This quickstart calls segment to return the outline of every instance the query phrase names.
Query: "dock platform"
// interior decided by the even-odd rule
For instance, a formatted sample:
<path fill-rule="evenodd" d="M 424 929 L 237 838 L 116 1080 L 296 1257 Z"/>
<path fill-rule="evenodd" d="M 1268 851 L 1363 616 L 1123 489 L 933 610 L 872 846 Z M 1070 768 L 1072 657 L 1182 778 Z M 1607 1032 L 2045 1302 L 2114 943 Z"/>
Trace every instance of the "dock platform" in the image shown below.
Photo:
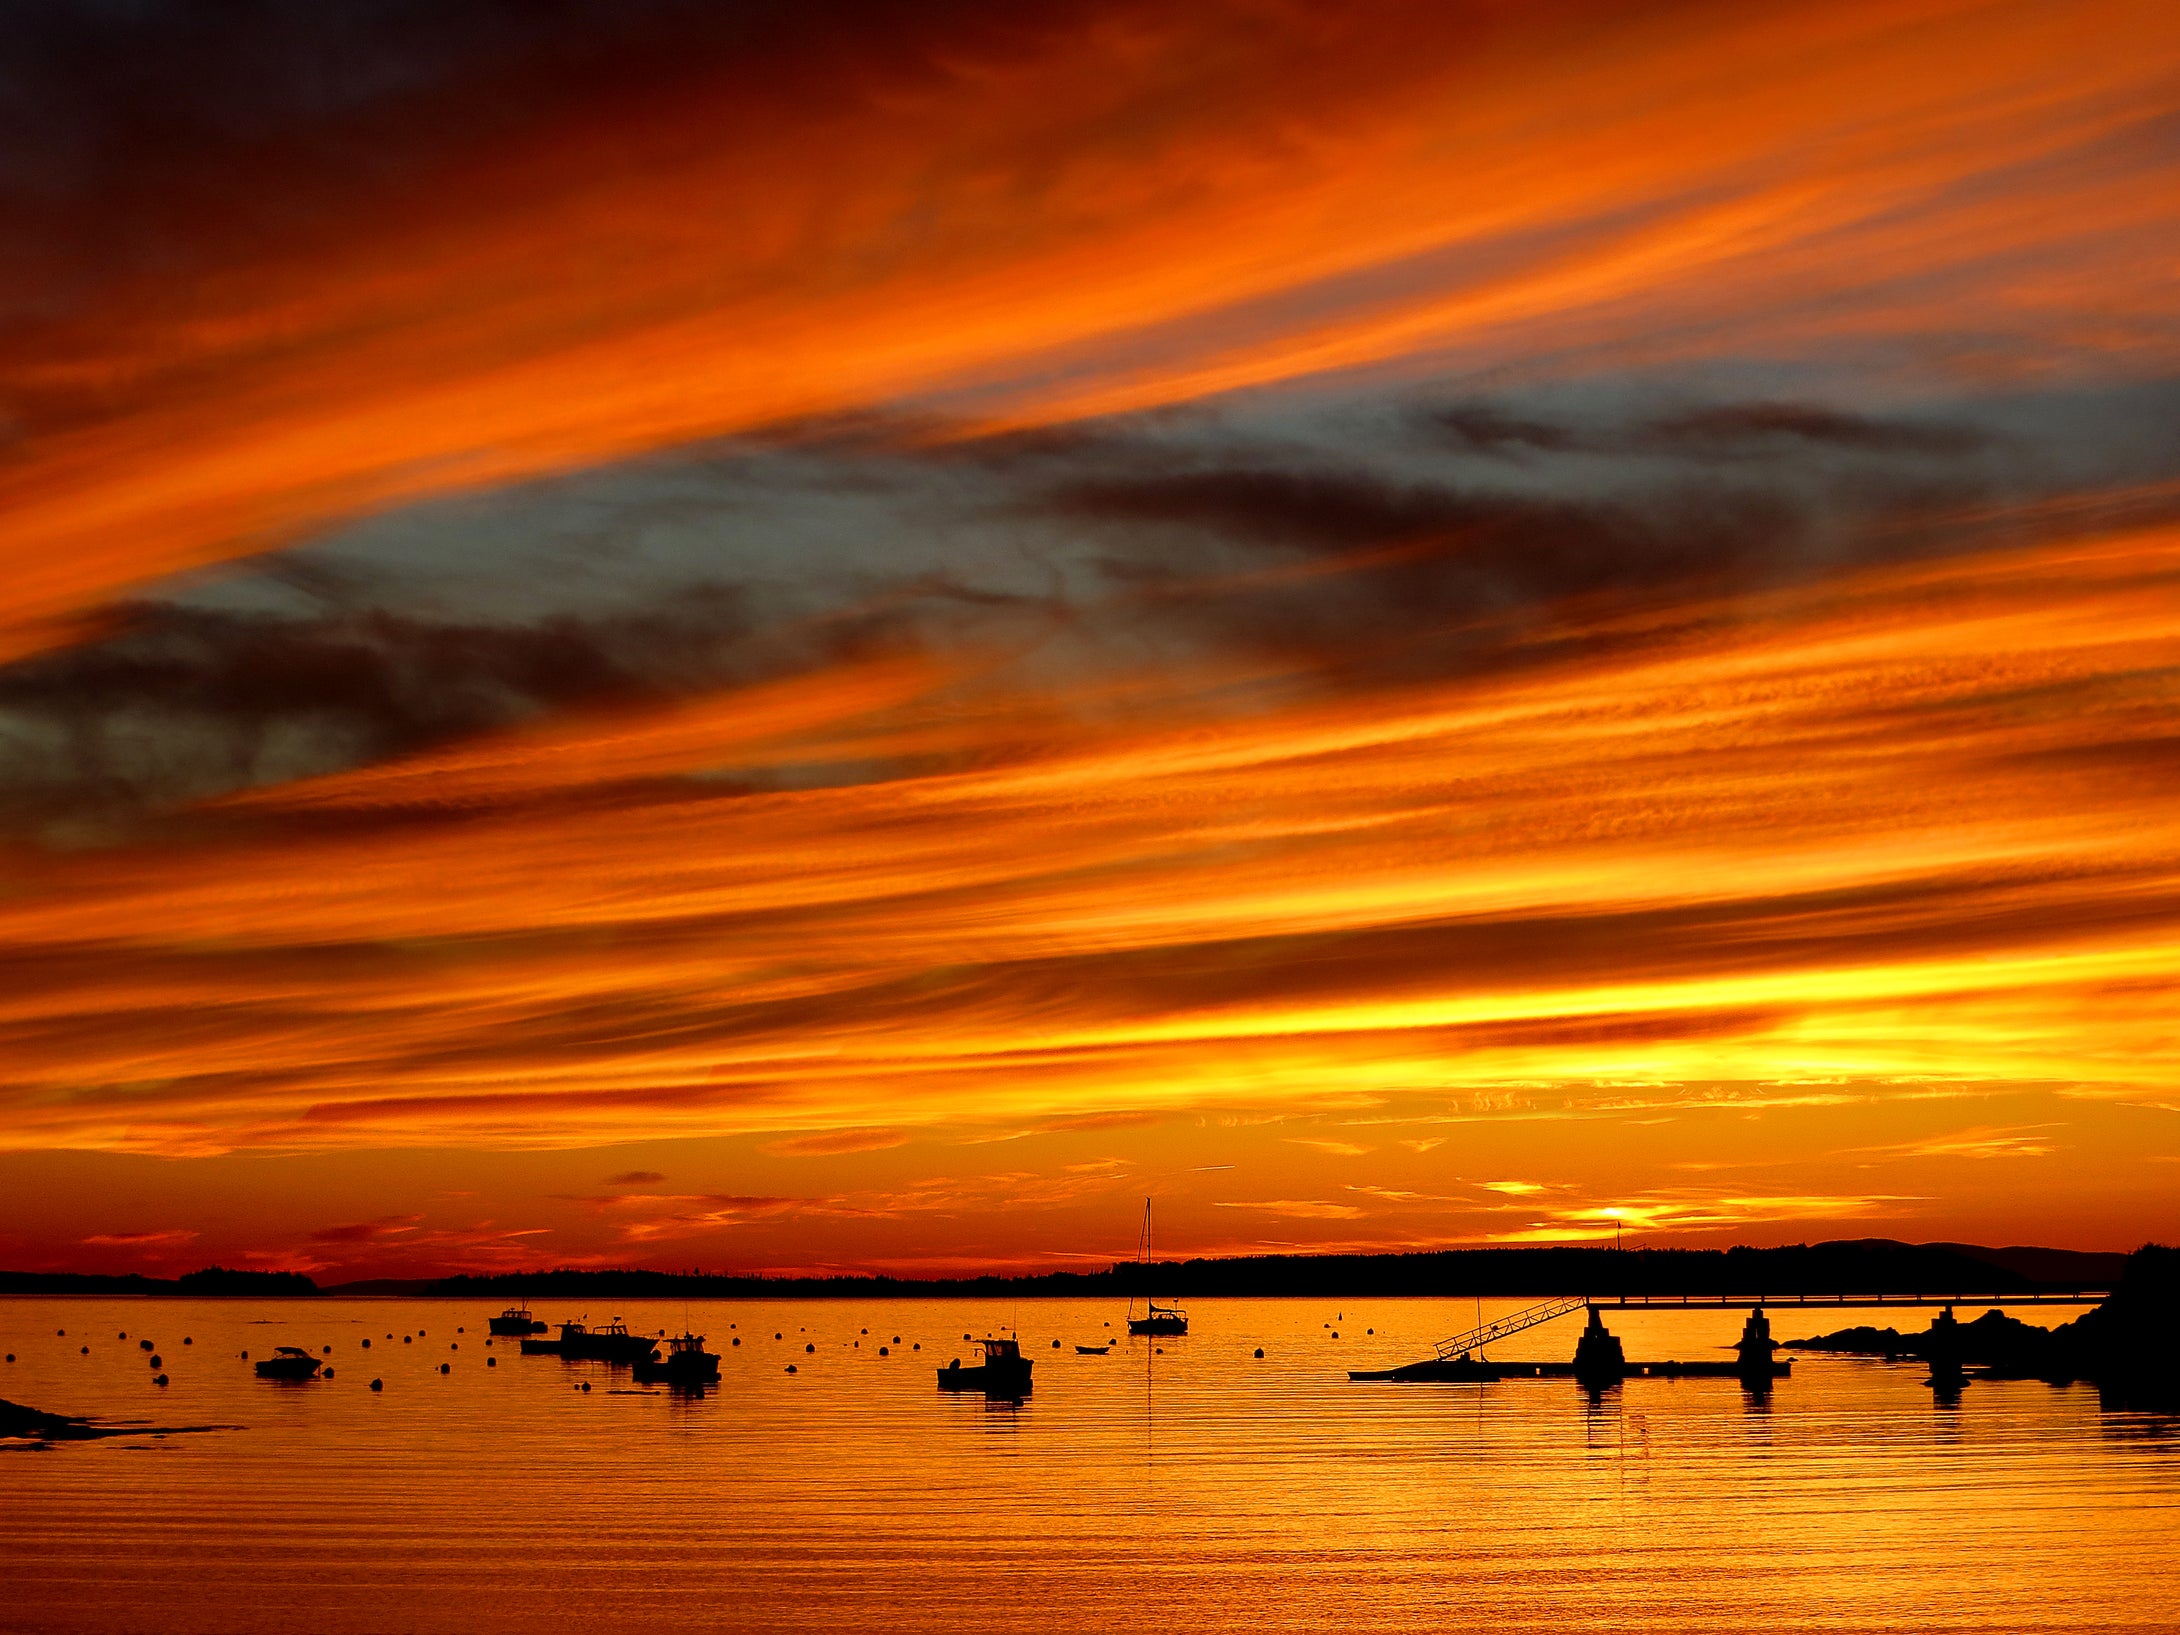
<path fill-rule="evenodd" d="M 1387 1370 L 1349 1371 L 1350 1381 L 1439 1382 L 1485 1382 L 1520 1379 L 1574 1378 L 1577 1366 L 1572 1362 L 1482 1362 L 1466 1357 L 1444 1360 L 1433 1358 Z M 1745 1370 L 1736 1360 L 1666 1361 L 1626 1363 L 1625 1377 L 1687 1378 L 1692 1377 L 1738 1378 Z M 1772 1377 L 1788 1377 L 1793 1365 L 1791 1360 L 1771 1364 Z"/>

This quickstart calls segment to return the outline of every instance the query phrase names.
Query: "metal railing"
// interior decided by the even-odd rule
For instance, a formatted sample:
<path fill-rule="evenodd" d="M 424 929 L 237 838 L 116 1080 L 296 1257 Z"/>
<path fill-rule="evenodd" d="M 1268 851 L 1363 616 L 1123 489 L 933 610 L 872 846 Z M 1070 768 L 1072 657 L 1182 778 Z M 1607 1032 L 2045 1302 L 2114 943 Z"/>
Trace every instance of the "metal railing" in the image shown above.
<path fill-rule="evenodd" d="M 1865 1294 L 1805 1293 L 1767 1294 L 1641 1294 L 1587 1296 L 1587 1303 L 1610 1309 L 1682 1308 L 1699 1309 L 1746 1309 L 1759 1306 L 1860 1308 L 1938 1306 L 1996 1307 L 2011 1305 L 2095 1305 L 2109 1297 L 2109 1289 Z"/>
<path fill-rule="evenodd" d="M 1439 1360 L 1450 1360 L 1471 1353 L 1482 1346 L 1569 1314 L 1590 1304 L 1589 1296 L 1575 1295 L 1559 1297 L 1515 1312 L 1478 1327 L 1465 1334 L 1437 1343 L 1435 1350 Z"/>

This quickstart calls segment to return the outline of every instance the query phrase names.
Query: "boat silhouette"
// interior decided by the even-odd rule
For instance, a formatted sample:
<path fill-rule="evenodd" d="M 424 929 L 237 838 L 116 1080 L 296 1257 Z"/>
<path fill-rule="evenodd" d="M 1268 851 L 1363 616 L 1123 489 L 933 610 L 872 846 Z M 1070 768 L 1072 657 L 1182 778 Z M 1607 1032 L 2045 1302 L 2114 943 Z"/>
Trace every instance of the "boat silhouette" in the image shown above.
<path fill-rule="evenodd" d="M 546 1332 L 548 1325 L 541 1320 L 536 1320 L 527 1306 L 511 1306 L 488 1322 L 488 1331 L 495 1336 L 527 1336 Z"/>
<path fill-rule="evenodd" d="M 321 1360 L 303 1348 L 294 1346 L 278 1346 L 271 1357 L 257 1361 L 253 1366 L 257 1377 L 288 1380 L 309 1380 L 317 1378 L 322 1366 Z"/>
<path fill-rule="evenodd" d="M 1032 1388 L 1032 1360 L 1021 1355 L 1018 1338 L 992 1337 L 976 1342 L 985 1357 L 981 1364 L 964 1367 L 958 1358 L 937 1370 L 938 1388 L 944 1391 L 981 1391 L 994 1396 L 1019 1397 L 1028 1394 Z"/>
<path fill-rule="evenodd" d="M 640 1383 L 663 1383 L 677 1387 L 700 1388 L 704 1385 L 718 1382 L 720 1367 L 720 1357 L 703 1349 L 705 1337 L 686 1332 L 669 1340 L 667 1357 L 660 1359 L 654 1354 L 634 1362 L 634 1377 Z"/>
<path fill-rule="evenodd" d="M 620 1320 L 592 1327 L 582 1320 L 562 1321 L 558 1340 L 524 1339 L 520 1344 L 524 1355 L 559 1355 L 565 1359 L 602 1361 L 625 1365 L 648 1359 L 658 1343 L 651 1336 L 633 1335 Z"/>
<path fill-rule="evenodd" d="M 1152 1252 L 1152 1200 L 1147 1197 L 1138 1253 L 1139 1282 L 1144 1286 L 1146 1313 L 1140 1318 L 1135 1315 L 1135 1295 L 1132 1291 L 1126 1327 L 1132 1335 L 1185 1335 L 1188 1330 L 1187 1313 L 1178 1306 L 1157 1304 L 1148 1294 L 1149 1274 L 1154 1264 Z"/>

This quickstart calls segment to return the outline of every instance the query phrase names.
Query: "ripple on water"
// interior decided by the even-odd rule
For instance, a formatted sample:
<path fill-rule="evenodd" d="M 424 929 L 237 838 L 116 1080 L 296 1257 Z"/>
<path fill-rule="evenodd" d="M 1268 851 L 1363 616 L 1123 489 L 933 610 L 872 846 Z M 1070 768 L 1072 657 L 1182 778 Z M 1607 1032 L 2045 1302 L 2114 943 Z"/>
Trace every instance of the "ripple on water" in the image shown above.
<path fill-rule="evenodd" d="M 213 1436 L 109 1441 L 6 1462 L 8 1627 L 79 1631 L 418 1630 L 569 1626 L 570 1608 L 677 1630 L 1099 1630 L 1121 1623 L 1191 1630 L 1736 1631 L 1760 1628 L 1979 1631 L 2180 1629 L 2180 1442 L 2166 1421 L 2101 1413 L 2090 1389 L 1979 1382 L 1944 1409 L 1909 1367 L 1812 1357 L 1762 1402 L 1729 1380 L 1635 1381 L 1593 1404 L 1567 1381 L 1425 1386 L 1349 1384 L 1344 1371 L 1407 1360 L 1474 1317 L 1467 1302 L 1345 1302 L 1340 1342 L 1314 1302 L 1194 1301 L 1190 1336 L 1078 1357 L 1072 1342 L 1111 1339 L 1100 1302 L 1022 1302 L 1038 1389 L 1020 1405 L 938 1392 L 922 1342 L 942 1361 L 1015 1315 L 1014 1302 L 692 1303 L 686 1316 L 722 1356 L 722 1384 L 702 1399 L 613 1392 L 628 1376 L 539 1356 L 442 1375 L 431 1347 L 381 1349 L 387 1365 L 293 1388 L 255 1380 L 238 1352 L 446 1329 L 474 1314 L 446 1303 L 328 1300 L 263 1304 L 163 1301 L 162 1320 L 206 1342 L 167 1360 L 170 1387 L 156 1392 L 133 1345 L 80 1356 L 57 1328 L 120 1332 L 143 1318 L 135 1303 L 0 1301 L 0 1345 L 18 1354 L 6 1394 L 52 1411 L 247 1426 Z M 1739 1326 L 1736 1314 L 1651 1312 L 1615 1320 L 1633 1355 L 1714 1355 Z M 760 1335 L 806 1328 L 816 1348 L 720 1345 L 733 1324 Z M 677 1301 L 628 1305 L 631 1329 L 681 1328 Z M 1571 1327 L 1523 1336 L 1509 1354 L 1566 1355 Z M 865 1330 L 903 1338 L 892 1356 L 852 1344 Z"/>

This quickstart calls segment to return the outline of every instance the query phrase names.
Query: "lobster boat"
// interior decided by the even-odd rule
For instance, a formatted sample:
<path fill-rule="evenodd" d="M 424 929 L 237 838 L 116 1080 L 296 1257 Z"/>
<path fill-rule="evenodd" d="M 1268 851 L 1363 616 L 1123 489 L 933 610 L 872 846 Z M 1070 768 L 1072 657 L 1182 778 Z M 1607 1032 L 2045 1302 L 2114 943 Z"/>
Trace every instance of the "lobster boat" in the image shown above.
<path fill-rule="evenodd" d="M 1021 1355 L 1018 1338 L 994 1337 L 977 1342 L 983 1354 L 982 1364 L 965 1367 L 958 1358 L 937 1371 L 938 1388 L 943 1391 L 982 1391 L 988 1395 L 1017 1398 L 1028 1394 L 1032 1388 L 1032 1360 Z"/>
<path fill-rule="evenodd" d="M 653 1355 L 634 1362 L 634 1377 L 640 1383 L 662 1383 L 679 1388 L 699 1388 L 719 1381 L 720 1357 L 703 1349 L 705 1337 L 686 1332 L 668 1340 L 668 1354 L 662 1359 Z"/>

